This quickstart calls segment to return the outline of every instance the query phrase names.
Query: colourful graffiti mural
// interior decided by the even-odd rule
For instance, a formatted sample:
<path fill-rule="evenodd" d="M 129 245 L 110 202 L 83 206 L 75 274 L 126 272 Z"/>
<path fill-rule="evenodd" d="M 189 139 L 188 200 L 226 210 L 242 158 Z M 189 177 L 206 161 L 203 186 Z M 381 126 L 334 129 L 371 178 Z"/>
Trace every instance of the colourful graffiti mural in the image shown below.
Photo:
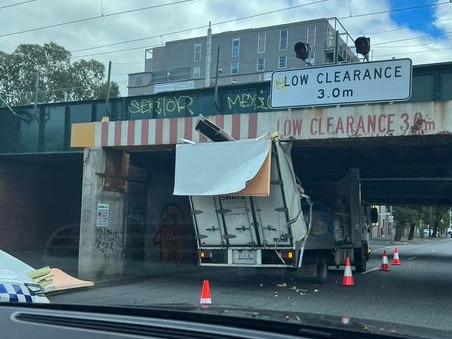
<path fill-rule="evenodd" d="M 160 216 L 160 225 L 159 229 L 155 235 L 153 240 L 154 244 L 160 246 L 160 260 L 162 265 L 167 265 L 172 259 L 177 264 L 182 264 L 184 260 L 185 244 L 185 227 L 180 209 L 176 204 L 167 204 L 162 210 Z"/>

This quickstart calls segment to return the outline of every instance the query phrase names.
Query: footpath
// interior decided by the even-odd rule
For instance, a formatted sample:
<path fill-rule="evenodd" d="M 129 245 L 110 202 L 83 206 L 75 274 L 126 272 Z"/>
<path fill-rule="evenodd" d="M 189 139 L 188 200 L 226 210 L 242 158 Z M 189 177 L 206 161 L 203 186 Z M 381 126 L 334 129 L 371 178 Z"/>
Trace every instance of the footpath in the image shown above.
<path fill-rule="evenodd" d="M 392 237 L 380 238 L 371 238 L 369 241 L 371 247 L 374 246 L 391 246 L 408 245 L 412 245 L 430 242 L 437 241 L 452 240 L 450 239 L 452 238 L 443 236 L 444 237 L 430 237 L 422 238 L 418 236 L 417 236 L 410 240 L 404 238 L 400 241 L 394 241 Z"/>

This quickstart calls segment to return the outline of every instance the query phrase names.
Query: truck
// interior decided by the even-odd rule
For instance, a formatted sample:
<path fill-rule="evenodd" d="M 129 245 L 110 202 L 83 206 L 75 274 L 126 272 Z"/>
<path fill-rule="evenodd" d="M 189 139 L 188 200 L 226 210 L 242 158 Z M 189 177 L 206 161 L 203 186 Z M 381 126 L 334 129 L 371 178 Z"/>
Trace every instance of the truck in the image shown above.
<path fill-rule="evenodd" d="M 340 181 L 303 182 L 294 169 L 291 154 L 293 140 L 284 140 L 277 135 L 266 135 L 256 139 L 234 140 L 228 134 L 214 126 L 214 134 L 205 132 L 213 142 L 194 143 L 189 141 L 176 145 L 175 177 L 173 194 L 189 198 L 197 247 L 199 265 L 204 266 L 284 268 L 302 278 L 308 278 L 320 283 L 327 282 L 329 265 L 339 267 L 345 264 L 347 256 L 357 272 L 366 271 L 366 263 L 369 258 L 368 223 L 363 216 L 367 216 L 368 209 L 361 204 L 359 169 L 350 169 Z"/>

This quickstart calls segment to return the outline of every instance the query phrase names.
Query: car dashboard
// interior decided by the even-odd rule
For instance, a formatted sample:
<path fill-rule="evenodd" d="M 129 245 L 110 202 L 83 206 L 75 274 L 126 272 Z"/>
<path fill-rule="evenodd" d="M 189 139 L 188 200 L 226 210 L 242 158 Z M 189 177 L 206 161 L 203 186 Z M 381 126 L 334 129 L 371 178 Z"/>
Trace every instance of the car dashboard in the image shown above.
<path fill-rule="evenodd" d="M 381 328 L 375 328 L 352 321 L 345 325 L 331 324 L 331 326 L 320 326 L 313 324 L 307 319 L 302 319 L 295 315 L 287 314 L 277 322 L 267 315 L 258 312 L 229 309 L 215 310 L 204 309 L 200 307 L 194 311 L 180 310 L 156 307 L 143 307 L 137 308 L 72 305 L 0 303 L 0 326 L 2 338 L 28 339 L 33 338 L 38 339 L 61 338 L 69 339 L 88 338 L 100 339 L 109 338 L 214 338 L 222 339 L 239 338 L 373 338 L 413 338 L 396 331 L 385 331 Z M 416 337 L 430 337 L 431 333 L 424 333 L 418 332 Z"/>

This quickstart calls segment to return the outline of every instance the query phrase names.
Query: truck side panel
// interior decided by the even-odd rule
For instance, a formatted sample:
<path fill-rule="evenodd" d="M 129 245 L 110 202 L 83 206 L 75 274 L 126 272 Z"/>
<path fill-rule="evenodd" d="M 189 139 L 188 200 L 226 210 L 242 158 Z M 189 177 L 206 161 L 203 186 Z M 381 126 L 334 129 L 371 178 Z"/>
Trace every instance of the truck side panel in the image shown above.
<path fill-rule="evenodd" d="M 271 192 L 269 197 L 259 197 L 251 198 L 255 207 L 255 213 L 257 220 L 259 233 L 259 237 L 261 240 L 261 245 L 265 247 L 270 246 L 287 246 L 291 247 L 293 244 L 293 238 L 291 235 L 291 230 L 288 225 L 288 214 L 287 207 L 285 203 L 283 188 L 283 183 L 276 159 L 273 159 L 271 166 Z"/>

